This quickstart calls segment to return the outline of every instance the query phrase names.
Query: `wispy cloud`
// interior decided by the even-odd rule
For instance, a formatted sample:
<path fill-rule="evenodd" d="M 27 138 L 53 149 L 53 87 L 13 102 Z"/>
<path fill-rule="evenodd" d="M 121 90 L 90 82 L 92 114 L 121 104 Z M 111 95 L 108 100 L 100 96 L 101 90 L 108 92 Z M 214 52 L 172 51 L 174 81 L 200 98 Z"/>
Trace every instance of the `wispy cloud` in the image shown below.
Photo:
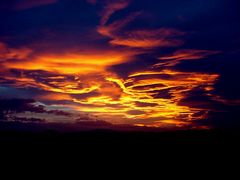
<path fill-rule="evenodd" d="M 128 8 L 129 2 L 130 4 L 129 0 L 117 0 L 113 1 L 106 1 L 106 3 L 103 9 L 102 15 L 100 23 L 101 25 L 105 25 L 113 14 L 118 11 L 126 8 L 127 6 Z"/>
<path fill-rule="evenodd" d="M 120 19 L 114 20 L 109 24 L 108 22 L 112 15 L 116 12 L 124 9 L 128 7 L 130 2 L 125 0 L 120 1 L 107 1 L 103 9 L 104 9 L 101 17 L 100 24 L 97 30 L 100 34 L 107 37 L 111 39 L 110 44 L 114 46 L 121 46 L 125 47 L 134 48 L 149 49 L 159 47 L 169 47 L 178 46 L 183 44 L 183 40 L 179 39 L 180 36 L 184 34 L 184 33 L 175 29 L 171 28 L 146 29 L 137 29 L 129 31 L 123 30 L 127 25 L 131 23 L 143 13 L 139 11 L 137 12 L 131 12 L 127 16 Z"/>
<path fill-rule="evenodd" d="M 104 51 L 99 51 L 79 52 L 77 53 L 75 52 L 63 54 L 46 54 L 36 55 L 30 59 L 25 59 L 21 61 L 20 60 L 16 61 L 5 61 L 2 65 L 7 68 L 11 69 L 34 70 L 43 70 L 51 72 L 59 73 L 64 74 L 86 74 L 91 73 L 104 72 L 107 67 L 118 64 L 128 61 L 128 56 L 135 52 L 130 52 L 125 51 L 124 54 L 116 51 L 110 51 L 106 50 Z M 13 54 L 13 55 L 18 56 L 19 60 L 21 56 L 26 55 L 24 50 L 24 54 Z M 8 56 L 12 55 L 12 54 L 7 54 Z"/>
<path fill-rule="evenodd" d="M 174 66 L 178 64 L 182 61 L 189 60 L 194 60 L 203 59 L 208 57 L 212 55 L 215 55 L 220 53 L 220 51 L 203 50 L 193 49 L 181 49 L 183 50 L 178 50 L 172 54 L 165 56 L 161 57 L 158 59 L 162 61 L 154 66 Z"/>
<path fill-rule="evenodd" d="M 173 54 L 169 56 L 165 56 L 160 58 L 162 60 L 187 60 L 202 59 L 207 57 L 211 55 L 217 54 L 220 52 L 218 51 L 203 50 L 193 49 L 185 49 L 183 50 L 179 50 L 174 53 Z"/>
<path fill-rule="evenodd" d="M 183 44 L 183 41 L 179 39 L 179 36 L 183 35 L 184 33 L 174 29 L 168 28 L 159 28 L 161 29 L 153 30 L 141 30 L 131 31 L 126 33 L 121 37 L 117 37 L 109 42 L 113 45 L 128 46 L 126 47 L 145 48 L 164 47 L 171 47 L 178 46 Z"/>

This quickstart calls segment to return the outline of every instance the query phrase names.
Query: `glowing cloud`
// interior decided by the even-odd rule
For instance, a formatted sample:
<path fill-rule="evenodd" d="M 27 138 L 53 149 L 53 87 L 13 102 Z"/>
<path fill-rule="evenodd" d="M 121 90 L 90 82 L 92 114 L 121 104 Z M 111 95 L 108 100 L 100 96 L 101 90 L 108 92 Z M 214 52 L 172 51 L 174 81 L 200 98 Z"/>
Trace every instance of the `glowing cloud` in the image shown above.
<path fill-rule="evenodd" d="M 3 63 L 3 67 L 4 66 L 9 69 L 35 70 L 43 70 L 51 72 L 66 74 L 86 74 L 91 73 L 104 72 L 107 67 L 118 64 L 128 61 L 128 57 L 133 53 L 125 51 L 125 54 L 118 52 L 113 52 L 109 51 L 101 52 L 77 53 L 58 55 L 44 55 L 36 56 L 30 59 L 21 61 L 22 60 L 16 61 L 7 61 Z"/>
<path fill-rule="evenodd" d="M 1 65 L 0 78 L 0 85 L 9 86 L 19 89 L 29 90 L 36 89 L 41 93 L 31 95 L 40 102 L 51 101 L 51 108 L 57 109 L 59 108 L 77 112 L 90 114 L 112 123 L 130 124 L 138 126 L 157 127 L 174 126 L 178 127 L 189 126 L 195 121 L 206 117 L 208 112 L 206 108 L 198 107 L 194 107 L 190 104 L 184 105 L 180 103 L 185 99 L 188 98 L 191 93 L 197 90 L 210 98 L 221 100 L 221 98 L 213 95 L 214 89 L 214 85 L 219 78 L 219 74 L 214 73 L 192 72 L 185 72 L 177 70 L 174 66 L 183 61 L 202 59 L 220 53 L 217 51 L 190 49 L 175 50 L 176 52 L 159 57 L 159 53 L 164 53 L 161 48 L 181 46 L 184 42 L 183 37 L 185 33 L 174 28 L 163 27 L 153 28 L 132 28 L 128 30 L 127 25 L 134 22 L 143 12 L 138 11 L 130 12 L 122 17 L 113 17 L 114 14 L 129 7 L 131 1 L 125 0 L 105 0 L 101 1 L 93 0 L 87 0 L 88 3 L 102 6 L 102 10 L 99 14 L 99 21 L 94 28 L 94 33 L 98 35 L 99 44 L 76 44 L 75 47 L 68 47 L 60 52 L 53 51 L 64 47 L 59 48 L 57 42 L 54 49 L 38 50 L 36 46 L 30 44 L 30 48 L 26 47 L 12 48 L 4 43 L 0 43 L 0 61 Z M 46 0 L 40 1 L 24 0 L 16 7 L 20 10 L 56 3 L 58 0 Z M 152 56 L 146 66 L 147 67 L 132 67 L 132 63 L 137 65 L 147 55 Z M 125 67 L 128 71 L 122 76 Z M 102 43 L 100 49 L 98 45 Z"/>

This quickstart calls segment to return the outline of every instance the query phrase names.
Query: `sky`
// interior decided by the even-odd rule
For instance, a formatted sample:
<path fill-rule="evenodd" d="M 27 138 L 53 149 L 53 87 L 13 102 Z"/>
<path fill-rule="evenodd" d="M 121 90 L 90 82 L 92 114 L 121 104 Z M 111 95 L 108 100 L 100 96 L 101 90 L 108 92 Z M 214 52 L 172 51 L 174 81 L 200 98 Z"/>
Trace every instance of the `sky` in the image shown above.
<path fill-rule="evenodd" d="M 240 75 L 240 25 L 239 2 L 234 0 L 130 0 L 9 0 L 0 2 L 0 104 L 4 105 L 17 106 L 13 117 L 22 120 L 35 119 L 43 119 L 47 122 L 63 122 L 70 123 L 78 121 L 98 121 L 114 124 L 125 124 L 140 127 L 179 128 L 193 128 L 232 127 L 239 125 L 240 95 L 239 79 Z"/>

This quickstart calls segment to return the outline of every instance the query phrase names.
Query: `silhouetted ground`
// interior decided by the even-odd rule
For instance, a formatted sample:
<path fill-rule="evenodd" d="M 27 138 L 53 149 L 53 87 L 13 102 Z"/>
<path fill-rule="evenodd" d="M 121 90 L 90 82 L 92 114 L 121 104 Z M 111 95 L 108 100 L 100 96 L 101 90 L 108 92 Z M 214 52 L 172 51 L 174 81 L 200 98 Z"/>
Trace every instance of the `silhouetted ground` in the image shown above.
<path fill-rule="evenodd" d="M 158 146 L 164 145 L 177 146 L 185 145 L 202 146 L 226 146 L 224 145 L 233 146 L 239 144 L 239 132 L 236 130 L 210 130 L 188 131 L 157 132 L 120 132 L 108 130 L 90 130 L 92 131 L 77 132 L 73 133 L 67 132 L 67 133 L 52 131 L 34 132 L 6 131 L 0 132 L 0 143 L 8 145 L 40 145 L 56 146 L 67 145 L 75 145 L 79 146 L 83 145 L 88 145 L 99 146 L 100 149 L 103 145 L 120 146 L 124 145 L 133 146 Z"/>
<path fill-rule="evenodd" d="M 81 177 L 84 171 L 88 177 L 99 177 L 99 174 L 109 174 L 115 172 L 114 177 L 127 172 L 135 173 L 140 176 L 147 168 L 150 174 L 154 174 L 161 177 L 164 172 L 169 176 L 179 176 L 176 170 L 189 175 L 189 171 L 197 173 L 194 176 L 205 173 L 207 169 L 212 173 L 213 168 L 235 166 L 234 164 L 239 163 L 237 157 L 239 153 L 239 130 L 214 130 L 192 131 L 153 132 L 121 132 L 109 130 L 96 130 L 76 132 L 61 132 L 45 130 L 43 131 L 0 131 L 0 152 L 1 162 L 4 166 L 17 169 L 21 168 L 28 173 L 29 167 L 38 172 L 34 176 L 42 173 L 43 169 L 48 168 L 51 173 L 54 168 L 56 175 L 69 170 L 68 176 L 74 172 Z M 100 170 L 101 173 L 97 173 L 96 170 Z M 220 173 L 218 169 L 216 173 Z"/>
<path fill-rule="evenodd" d="M 219 150 L 226 148 L 236 150 L 240 142 L 240 131 L 237 129 L 225 129 L 203 130 L 189 130 L 167 131 L 153 131 L 150 129 L 138 129 L 133 132 L 131 128 L 115 129 L 106 128 L 100 129 L 92 129 L 86 126 L 79 130 L 75 129 L 71 131 L 71 126 L 67 127 L 57 124 L 54 125 L 50 128 L 44 125 L 16 123 L 4 123 L 0 122 L 0 138 L 1 150 L 8 149 L 17 150 L 32 149 L 44 149 L 46 150 L 55 148 L 59 150 L 67 149 L 68 150 L 72 148 L 76 150 L 86 151 L 90 150 L 94 151 L 117 150 L 121 149 L 127 152 L 128 150 L 141 151 L 145 149 L 148 151 L 151 149 L 154 151 L 173 151 L 185 150 L 189 148 L 193 150 L 200 150 L 198 149 L 206 150 L 215 149 Z"/>
<path fill-rule="evenodd" d="M 161 177 L 164 172 L 170 171 L 170 175 L 175 175 L 175 171 L 181 169 L 180 172 L 189 172 L 189 167 L 201 174 L 208 169 L 211 173 L 213 168 L 220 167 L 227 167 L 239 163 L 238 159 L 240 150 L 238 146 L 240 142 L 239 140 L 240 134 L 238 129 L 218 130 L 204 130 L 198 131 L 188 130 L 160 132 L 142 131 L 128 132 L 130 131 L 102 130 L 88 130 L 75 132 L 50 130 L 40 128 L 40 129 L 0 130 L 0 162 L 7 169 L 17 169 L 22 168 L 24 172 L 31 168 L 38 172 L 35 176 L 42 172 L 42 169 L 47 167 L 52 173 L 52 169 L 56 169 L 56 174 L 64 172 L 69 168 L 71 173 L 74 172 L 81 176 L 83 172 L 92 171 L 86 176 L 98 176 L 97 170 L 107 174 L 115 170 L 116 176 L 120 176 L 116 173 L 131 172 L 135 169 L 136 174 L 140 175 L 148 169 L 155 172 Z"/>

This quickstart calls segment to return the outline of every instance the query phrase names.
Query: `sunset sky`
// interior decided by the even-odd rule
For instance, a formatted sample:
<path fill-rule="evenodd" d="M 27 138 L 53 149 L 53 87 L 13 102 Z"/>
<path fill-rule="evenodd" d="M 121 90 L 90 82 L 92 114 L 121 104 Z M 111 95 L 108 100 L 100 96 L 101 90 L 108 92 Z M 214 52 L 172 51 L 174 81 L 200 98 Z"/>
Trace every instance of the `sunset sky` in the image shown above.
<path fill-rule="evenodd" d="M 8 0 L 0 2 L 0 104 L 15 99 L 22 101 L 28 99 L 33 101 L 27 107 L 13 116 L 20 118 L 36 118 L 43 119 L 49 122 L 104 121 L 115 125 L 122 124 L 144 127 L 177 128 L 182 127 L 200 128 L 223 127 L 233 126 L 238 123 L 240 104 L 240 58 L 240 8 L 239 0 L 92 0 Z M 42 110 L 35 110 L 40 106 Z"/>

